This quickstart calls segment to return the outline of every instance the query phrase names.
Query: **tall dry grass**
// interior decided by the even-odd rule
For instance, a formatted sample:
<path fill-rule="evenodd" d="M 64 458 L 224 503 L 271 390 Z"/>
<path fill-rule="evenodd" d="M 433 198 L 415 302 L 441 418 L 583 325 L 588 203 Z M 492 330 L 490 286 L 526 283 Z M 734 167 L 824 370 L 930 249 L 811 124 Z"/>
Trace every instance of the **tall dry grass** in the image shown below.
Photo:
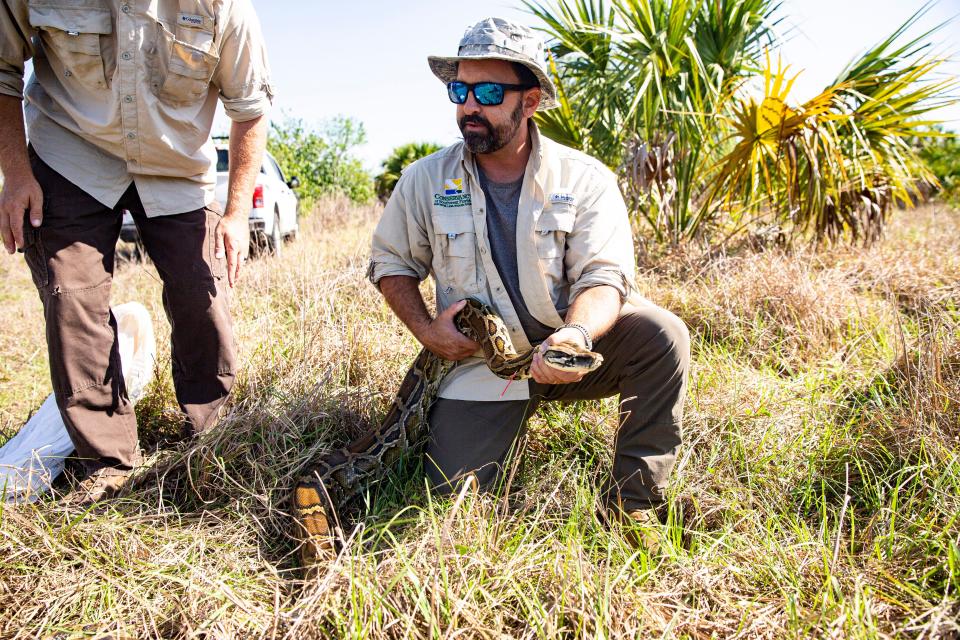
<path fill-rule="evenodd" d="M 252 261 L 234 298 L 241 369 L 235 394 L 217 429 L 195 441 L 178 441 L 158 280 L 151 266 L 126 262 L 119 266 L 113 299 L 143 301 L 156 321 L 161 348 L 157 381 L 137 410 L 148 461 L 130 496 L 83 512 L 51 500 L 0 511 L 0 637 L 328 638 L 861 637 L 957 637 L 960 612 L 960 409 L 960 216 L 934 207 L 898 217 L 884 242 L 866 250 L 839 248 L 823 253 L 733 252 L 722 258 L 690 254 L 661 258 L 637 280 L 642 292 L 687 319 L 694 337 L 694 360 L 683 449 L 674 475 L 669 522 L 661 552 L 632 549 L 619 527 L 598 518 L 599 488 L 610 463 L 615 411 L 614 401 L 547 407 L 535 418 L 508 492 L 494 497 L 467 492 L 442 501 L 428 495 L 416 460 L 369 492 L 362 512 L 346 521 L 350 541 L 336 561 L 308 579 L 298 571 L 287 498 L 294 479 L 319 453 L 348 440 L 379 419 L 417 347 L 364 278 L 368 238 L 378 211 L 327 201 L 306 221 L 300 238 L 280 258 Z M 20 425 L 47 393 L 38 302 L 21 263 L 6 258 L 0 297 L 15 320 L 1 336 L 0 424 L 8 433 Z"/>

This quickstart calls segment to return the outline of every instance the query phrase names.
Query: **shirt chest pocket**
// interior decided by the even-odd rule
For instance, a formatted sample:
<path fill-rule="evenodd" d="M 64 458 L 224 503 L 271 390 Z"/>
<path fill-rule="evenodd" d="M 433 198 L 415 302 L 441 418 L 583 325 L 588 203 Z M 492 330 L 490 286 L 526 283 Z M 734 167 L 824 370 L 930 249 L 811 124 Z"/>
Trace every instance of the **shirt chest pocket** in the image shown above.
<path fill-rule="evenodd" d="M 565 204 L 563 205 L 555 205 L 543 211 L 537 220 L 535 228 L 535 242 L 537 249 L 538 257 L 542 259 L 554 259 L 563 257 L 565 251 L 566 235 L 573 230 L 576 216 L 576 211 L 573 205 Z"/>
<path fill-rule="evenodd" d="M 30 24 L 37 29 L 44 53 L 53 70 L 62 76 L 91 88 L 103 89 L 107 87 L 100 37 L 112 34 L 111 14 L 107 8 L 85 7 L 69 8 L 60 3 L 56 7 L 40 2 L 31 2 L 28 9 Z"/>
<path fill-rule="evenodd" d="M 193 29 L 182 29 L 196 45 L 180 39 L 161 22 L 157 22 L 157 76 L 152 82 L 152 87 L 155 93 L 163 102 L 173 105 L 191 104 L 201 101 L 207 96 L 213 75 L 220 58 L 214 54 L 212 24 L 208 32 L 204 26 Z"/>
<path fill-rule="evenodd" d="M 476 293 L 478 280 L 476 256 L 477 244 L 472 214 L 436 214 L 432 217 L 436 237 L 434 249 L 439 249 L 439 264 L 434 265 L 434 270 L 440 279 L 438 283 L 441 288 L 449 292 L 456 291 Z"/>

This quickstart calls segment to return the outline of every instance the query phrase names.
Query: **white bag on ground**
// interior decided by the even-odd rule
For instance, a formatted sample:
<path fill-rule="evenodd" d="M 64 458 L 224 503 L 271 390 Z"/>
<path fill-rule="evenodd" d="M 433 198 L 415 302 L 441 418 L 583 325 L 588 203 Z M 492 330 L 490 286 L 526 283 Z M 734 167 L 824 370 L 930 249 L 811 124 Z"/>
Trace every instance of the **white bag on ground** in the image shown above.
<path fill-rule="evenodd" d="M 74 448 L 57 407 L 55 398 L 52 393 L 18 433 L 0 448 L 0 501 L 13 502 L 32 502 L 49 489 L 53 481 L 63 470 L 65 457 L 71 454 Z M 134 403 L 142 397 L 153 375 L 156 352 L 156 345 L 152 323 L 148 311 L 138 302 L 129 302 L 112 308 L 118 327 L 119 348 L 124 379 L 129 397 Z"/>

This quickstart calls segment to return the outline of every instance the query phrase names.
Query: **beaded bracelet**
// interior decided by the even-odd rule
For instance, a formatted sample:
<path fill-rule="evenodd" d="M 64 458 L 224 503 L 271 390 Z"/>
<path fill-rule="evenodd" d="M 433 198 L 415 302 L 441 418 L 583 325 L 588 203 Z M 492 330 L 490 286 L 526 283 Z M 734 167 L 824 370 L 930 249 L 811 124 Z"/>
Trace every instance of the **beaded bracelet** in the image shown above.
<path fill-rule="evenodd" d="M 591 336 L 588 330 L 584 325 L 577 323 L 565 323 L 557 329 L 572 328 L 579 330 L 583 334 L 585 341 L 585 346 L 588 351 L 591 350 L 593 345 Z"/>

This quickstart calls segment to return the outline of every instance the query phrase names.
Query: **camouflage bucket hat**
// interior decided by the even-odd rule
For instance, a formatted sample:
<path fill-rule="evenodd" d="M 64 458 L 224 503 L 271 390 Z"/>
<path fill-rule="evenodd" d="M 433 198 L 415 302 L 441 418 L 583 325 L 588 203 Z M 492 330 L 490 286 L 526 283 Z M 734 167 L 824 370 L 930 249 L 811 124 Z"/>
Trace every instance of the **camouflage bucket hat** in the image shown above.
<path fill-rule="evenodd" d="M 458 62 L 462 60 L 479 59 L 490 59 L 517 62 L 527 67 L 538 78 L 542 92 L 542 98 L 538 110 L 547 110 L 557 106 L 555 87 L 546 69 L 545 49 L 543 40 L 529 28 L 500 18 L 488 18 L 469 28 L 461 39 L 457 57 L 429 56 L 428 60 L 431 70 L 444 84 L 456 80 Z"/>

